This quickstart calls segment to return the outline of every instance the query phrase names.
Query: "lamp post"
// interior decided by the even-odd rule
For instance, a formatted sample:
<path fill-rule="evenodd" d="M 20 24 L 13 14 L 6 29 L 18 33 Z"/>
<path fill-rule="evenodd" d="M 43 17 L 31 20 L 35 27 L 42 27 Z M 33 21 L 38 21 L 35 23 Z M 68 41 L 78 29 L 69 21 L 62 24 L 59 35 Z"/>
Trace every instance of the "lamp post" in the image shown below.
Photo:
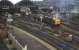
<path fill-rule="evenodd" d="M 44 15 L 40 14 L 40 20 L 41 24 L 40 28 L 41 30 L 44 24 L 42 21 L 43 21 L 43 16 Z"/>
<path fill-rule="evenodd" d="M 9 29 L 9 32 L 13 33 L 11 32 L 13 32 L 13 28 L 10 26 L 12 23 L 13 22 L 12 15 L 8 13 L 7 16 L 7 21 Z"/>
<path fill-rule="evenodd" d="M 9 49 L 12 49 L 10 50 L 15 49 L 16 49 L 16 48 L 11 38 L 10 39 L 11 35 L 9 34 L 14 33 L 13 28 L 11 25 L 13 21 L 12 16 L 11 14 L 7 13 L 7 24 L 9 29 L 8 32 L 8 36 L 9 36 L 7 40 L 8 42 L 9 47 L 10 45 Z"/>

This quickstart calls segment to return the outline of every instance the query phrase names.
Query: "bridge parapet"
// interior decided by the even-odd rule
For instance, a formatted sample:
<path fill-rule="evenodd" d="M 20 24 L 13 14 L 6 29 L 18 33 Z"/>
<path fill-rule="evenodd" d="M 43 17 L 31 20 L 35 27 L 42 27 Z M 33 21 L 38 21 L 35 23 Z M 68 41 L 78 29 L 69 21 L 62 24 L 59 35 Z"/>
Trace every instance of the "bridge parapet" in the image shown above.
<path fill-rule="evenodd" d="M 9 34 L 9 39 L 13 41 L 12 42 L 14 46 L 14 48 L 15 46 L 17 50 L 27 50 L 27 46 L 26 44 L 24 48 L 15 38 L 16 37 L 11 34 Z"/>

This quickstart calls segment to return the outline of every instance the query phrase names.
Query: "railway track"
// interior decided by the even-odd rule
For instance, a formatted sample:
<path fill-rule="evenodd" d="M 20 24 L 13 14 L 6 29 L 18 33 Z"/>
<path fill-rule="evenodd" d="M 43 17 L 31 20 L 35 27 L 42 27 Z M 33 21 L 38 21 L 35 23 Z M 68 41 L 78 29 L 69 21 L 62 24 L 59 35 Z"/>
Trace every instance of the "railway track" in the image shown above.
<path fill-rule="evenodd" d="M 40 32 L 39 31 L 36 31 L 39 32 L 39 34 L 37 33 L 33 34 L 39 37 L 39 35 L 41 36 L 42 35 L 42 37 L 40 37 L 41 39 L 45 37 L 47 38 L 47 40 L 44 39 L 43 40 L 45 40 L 45 41 L 51 41 L 51 42 L 48 42 L 53 45 L 55 43 L 56 45 L 53 46 L 56 46 L 56 47 L 59 46 L 59 47 L 62 46 L 63 47 L 63 45 L 65 45 L 66 47 L 63 48 L 69 48 L 69 50 L 70 50 L 70 48 L 73 49 L 74 47 L 71 47 L 72 45 L 68 45 L 70 43 L 66 44 L 64 42 L 60 41 L 60 39 L 58 40 L 59 39 L 52 36 L 53 37 L 49 36 L 50 38 L 47 37 L 46 36 L 48 36 L 48 35 L 45 36 L 45 33 L 43 33 L 41 32 L 42 34 L 40 35 Z M 24 24 L 22 26 L 24 26 L 22 29 L 25 28 L 24 30 L 26 30 L 26 28 L 25 27 L 27 26 L 24 26 Z M 54 41 L 54 43 L 53 44 L 51 43 L 52 42 Z M 21 25 L 22 23 L 18 25 Z M 56 40 L 53 40 L 53 38 Z M 60 41 L 60 43 L 58 41 Z M 57 43 L 56 42 L 57 41 Z M 59 46 L 59 45 L 61 45 Z M 70 46 L 70 48 L 69 47 Z M 75 49 L 76 50 L 76 48 Z M 43 35 L 44 34 L 44 35 Z M 52 40 L 52 41 L 51 41 Z M 64 43 L 64 44 L 63 43 Z M 58 44 L 58 45 L 57 44 Z M 57 46 L 56 46 L 57 45 Z"/>
<path fill-rule="evenodd" d="M 71 19 L 68 23 L 64 23 L 64 25 L 71 28 L 72 29 L 79 31 L 79 27 L 78 29 L 79 26 L 78 21 L 79 19 L 75 20 L 78 22 L 76 22 L 72 20 Z"/>

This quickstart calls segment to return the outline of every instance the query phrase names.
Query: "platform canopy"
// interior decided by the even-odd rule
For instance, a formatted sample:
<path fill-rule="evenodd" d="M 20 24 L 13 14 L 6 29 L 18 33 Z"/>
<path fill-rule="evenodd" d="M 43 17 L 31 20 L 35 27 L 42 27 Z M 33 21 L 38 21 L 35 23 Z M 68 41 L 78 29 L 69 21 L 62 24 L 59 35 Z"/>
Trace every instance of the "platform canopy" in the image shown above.
<path fill-rule="evenodd" d="M 23 0 L 14 5 L 18 6 L 16 5 L 21 6 L 30 6 L 34 5 L 33 2 L 32 2 L 29 0 Z"/>
<path fill-rule="evenodd" d="M 14 7 L 13 3 L 8 0 L 1 0 L 0 3 L 0 12 L 8 12 L 12 10 L 9 10 L 14 8 Z"/>

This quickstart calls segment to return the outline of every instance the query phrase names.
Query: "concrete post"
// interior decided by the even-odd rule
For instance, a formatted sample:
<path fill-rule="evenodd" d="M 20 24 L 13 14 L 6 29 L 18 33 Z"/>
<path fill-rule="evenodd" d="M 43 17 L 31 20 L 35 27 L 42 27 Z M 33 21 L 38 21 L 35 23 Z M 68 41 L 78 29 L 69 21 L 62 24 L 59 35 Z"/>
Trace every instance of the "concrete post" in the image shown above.
<path fill-rule="evenodd" d="M 27 46 L 26 44 L 24 48 L 21 49 L 23 50 L 27 50 Z"/>

